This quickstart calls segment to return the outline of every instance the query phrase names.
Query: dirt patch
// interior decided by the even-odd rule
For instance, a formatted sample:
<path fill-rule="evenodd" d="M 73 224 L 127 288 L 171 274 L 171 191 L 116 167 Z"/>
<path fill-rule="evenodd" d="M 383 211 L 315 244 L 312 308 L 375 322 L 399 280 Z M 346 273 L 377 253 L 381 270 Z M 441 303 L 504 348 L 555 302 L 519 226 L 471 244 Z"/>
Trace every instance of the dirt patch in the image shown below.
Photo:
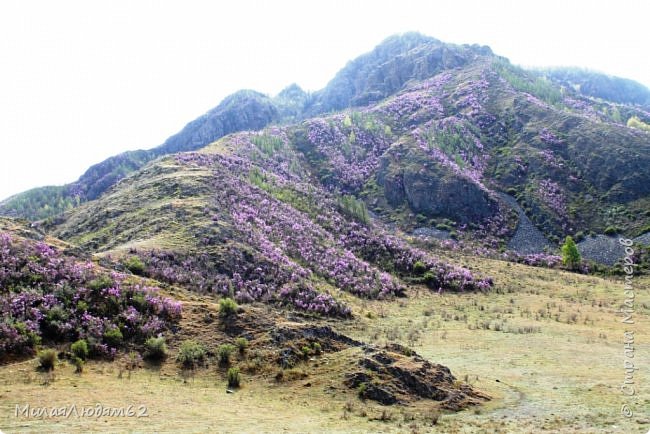
<path fill-rule="evenodd" d="M 431 363 L 404 346 L 394 344 L 382 349 L 366 347 L 364 351 L 365 355 L 359 360 L 358 364 L 363 370 L 347 374 L 345 383 L 348 387 L 357 389 L 361 398 L 370 399 L 386 405 L 397 404 L 405 404 L 415 400 L 428 399 L 440 402 L 440 407 L 447 410 L 456 411 L 488 401 L 490 397 L 457 380 L 446 366 Z"/>

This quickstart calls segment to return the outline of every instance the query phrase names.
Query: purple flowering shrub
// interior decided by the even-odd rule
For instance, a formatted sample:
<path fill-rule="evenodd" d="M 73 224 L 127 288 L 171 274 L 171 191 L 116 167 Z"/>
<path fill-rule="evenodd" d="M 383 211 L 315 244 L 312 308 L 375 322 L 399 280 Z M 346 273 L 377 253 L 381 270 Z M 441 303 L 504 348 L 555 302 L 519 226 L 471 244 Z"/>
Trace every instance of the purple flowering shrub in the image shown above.
<path fill-rule="evenodd" d="M 396 237 L 387 235 L 352 223 L 350 231 L 342 239 L 342 243 L 368 261 L 377 264 L 383 269 L 395 273 L 419 283 L 424 283 L 434 290 L 467 291 L 472 291 L 476 290 L 485 291 L 493 286 L 492 278 L 477 278 L 469 270 L 446 263 L 421 250 L 411 246 Z"/>
<path fill-rule="evenodd" d="M 443 116 L 444 109 L 439 99 L 428 90 L 418 90 L 404 93 L 388 100 L 378 108 L 379 112 L 389 117 L 395 124 L 412 125 Z"/>
<path fill-rule="evenodd" d="M 559 255 L 555 255 L 546 253 L 537 253 L 522 255 L 515 252 L 507 252 L 501 255 L 505 259 L 515 262 L 537 267 L 554 268 L 562 264 L 562 259 Z"/>
<path fill-rule="evenodd" d="M 538 182 L 539 187 L 537 191 L 538 195 L 542 202 L 561 217 L 567 217 L 567 200 L 559 184 L 549 179 L 544 179 Z"/>
<path fill-rule="evenodd" d="M 347 193 L 358 191 L 366 180 L 375 172 L 378 166 L 379 158 L 388 148 L 392 139 L 392 133 L 389 127 L 373 114 L 358 112 L 352 112 L 348 114 L 337 115 L 327 118 L 316 118 L 308 120 L 304 124 L 306 135 L 302 148 L 307 154 L 312 164 L 318 168 L 320 178 L 324 185 L 331 188 L 335 186 Z"/>
<path fill-rule="evenodd" d="M 296 264 L 287 265 L 286 258 L 279 254 L 267 258 L 256 252 L 251 252 L 235 245 L 229 247 L 227 253 L 220 256 L 203 253 L 189 254 L 157 250 L 153 251 L 130 251 L 141 257 L 146 265 L 146 271 L 150 276 L 162 281 L 185 286 L 196 292 L 232 297 L 242 304 L 257 301 L 292 306 L 302 310 L 323 315 L 346 317 L 350 314 L 349 308 L 337 301 L 329 294 L 318 292 L 309 281 L 302 278 L 307 272 Z"/>
<path fill-rule="evenodd" d="M 412 136 L 419 148 L 435 161 L 443 166 L 451 169 L 455 174 L 469 179 L 486 190 L 482 182 L 483 174 L 487 166 L 489 155 L 485 150 L 480 138 L 480 133 L 473 128 L 471 124 L 465 120 L 457 117 L 449 117 L 438 121 L 428 122 L 412 131 Z"/>
<path fill-rule="evenodd" d="M 554 146 L 559 146 L 564 145 L 563 140 L 559 138 L 556 134 L 546 128 L 540 130 L 539 135 L 540 140 L 544 143 Z"/>
<path fill-rule="evenodd" d="M 213 206 L 207 211 L 212 221 L 228 227 L 228 235 L 217 243 L 221 253 L 213 255 L 204 254 L 180 256 L 170 252 L 137 252 L 143 258 L 150 276 L 161 280 L 190 286 L 194 290 L 232 296 L 239 302 L 262 301 L 289 305 L 298 309 L 327 315 L 348 316 L 350 310 L 328 294 L 317 291 L 318 282 L 325 282 L 343 291 L 365 298 L 383 298 L 403 295 L 404 287 L 391 273 L 415 278 L 410 268 L 415 261 L 422 260 L 428 264 L 428 283 L 436 289 L 460 290 L 487 289 L 492 285 L 488 279 L 477 279 L 468 271 L 436 260 L 385 234 L 368 220 L 360 225 L 340 208 L 340 196 L 303 181 L 289 183 L 285 173 L 253 164 L 250 160 L 231 154 L 206 156 L 184 153 L 178 160 L 185 164 L 210 166 L 213 170 L 215 189 L 219 192 L 214 198 Z M 207 243 L 206 250 L 216 244 Z M 244 145 L 245 153 L 251 148 Z"/>
<path fill-rule="evenodd" d="M 162 332 L 181 317 L 181 303 L 158 295 L 158 288 L 145 286 L 127 279 L 125 274 L 104 272 L 89 262 L 79 262 L 44 243 L 15 238 L 8 233 L 0 233 L 0 309 L 2 316 L 0 323 L 0 360 L 9 354 L 29 353 L 42 340 L 53 342 L 74 341 L 78 339 L 87 339 L 93 355 L 112 357 L 118 349 L 108 344 L 105 338 L 106 330 L 120 329 L 125 341 L 142 342 L 147 338 Z"/>

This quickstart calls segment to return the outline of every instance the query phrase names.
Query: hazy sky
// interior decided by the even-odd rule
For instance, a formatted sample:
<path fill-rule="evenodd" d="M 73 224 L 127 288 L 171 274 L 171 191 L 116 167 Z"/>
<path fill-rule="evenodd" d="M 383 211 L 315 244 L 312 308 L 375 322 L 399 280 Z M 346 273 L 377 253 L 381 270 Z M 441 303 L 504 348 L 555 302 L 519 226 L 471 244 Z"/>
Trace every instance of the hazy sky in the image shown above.
<path fill-rule="evenodd" d="M 309 91 L 322 88 L 347 61 L 367 51 L 391 34 L 415 30 L 447 42 L 483 44 L 523 66 L 576 65 L 622 76 L 650 85 L 650 58 L 648 54 L 650 1 L 546 1 L 410 1 L 406 0 L 374 1 L 333 0 L 313 1 L 115 1 L 18 1 L 2 0 L 0 8 L 0 198 L 37 186 L 75 181 L 87 167 L 124 150 L 155 147 L 192 120 L 219 103 L 223 97 L 243 87 L 274 95 L 293 81 Z"/>

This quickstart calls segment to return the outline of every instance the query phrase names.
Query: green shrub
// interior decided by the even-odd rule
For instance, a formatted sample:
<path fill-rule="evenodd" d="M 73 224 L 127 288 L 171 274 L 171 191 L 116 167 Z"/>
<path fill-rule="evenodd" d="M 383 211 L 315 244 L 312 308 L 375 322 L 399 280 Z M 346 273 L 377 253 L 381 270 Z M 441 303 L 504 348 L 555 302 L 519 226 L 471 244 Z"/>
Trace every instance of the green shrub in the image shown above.
<path fill-rule="evenodd" d="M 39 363 L 39 366 L 42 370 L 47 371 L 53 370 L 55 367 L 57 359 L 57 352 L 53 349 L 46 349 L 38 352 L 37 355 Z"/>
<path fill-rule="evenodd" d="M 438 279 L 435 273 L 431 271 L 427 271 L 423 276 L 423 279 L 425 283 L 431 285 L 435 284 L 438 280 Z"/>
<path fill-rule="evenodd" d="M 123 340 L 123 335 L 119 328 L 114 328 L 106 331 L 103 336 L 104 340 L 109 346 L 114 347 L 118 347 L 122 344 Z"/>
<path fill-rule="evenodd" d="M 126 268 L 132 273 L 138 275 L 142 275 L 145 270 L 145 265 L 138 256 L 132 256 L 126 259 L 125 259 L 123 263 Z"/>
<path fill-rule="evenodd" d="M 370 217 L 365 202 L 351 195 L 345 195 L 338 198 L 337 200 L 339 208 L 348 216 L 361 222 L 361 223 L 368 224 L 370 221 Z"/>
<path fill-rule="evenodd" d="M 633 116 L 628 119 L 627 124 L 628 127 L 644 130 L 650 132 L 650 125 L 644 122 L 636 116 Z"/>
<path fill-rule="evenodd" d="M 605 234 L 608 235 L 614 235 L 618 233 L 619 232 L 617 228 L 614 226 L 608 226 L 604 231 Z"/>
<path fill-rule="evenodd" d="M 18 333 L 22 336 L 26 338 L 25 341 L 25 350 L 32 349 L 41 343 L 41 336 L 36 333 L 29 330 L 24 322 L 13 322 L 14 327 Z"/>
<path fill-rule="evenodd" d="M 88 288 L 95 291 L 98 290 L 109 288 L 113 285 L 113 281 L 108 275 L 102 275 L 92 280 L 88 284 Z"/>
<path fill-rule="evenodd" d="M 240 387 L 241 379 L 240 372 L 239 368 L 235 367 L 232 367 L 228 369 L 227 373 L 227 377 L 228 387 L 231 388 L 236 388 Z"/>
<path fill-rule="evenodd" d="M 315 342 L 313 343 L 312 344 L 312 348 L 314 352 L 316 355 L 320 355 L 322 352 L 322 348 L 320 344 L 321 343 Z"/>
<path fill-rule="evenodd" d="M 235 339 L 235 344 L 240 354 L 243 354 L 248 346 L 249 343 L 247 339 L 243 337 L 242 337 Z"/>
<path fill-rule="evenodd" d="M 301 350 L 302 354 L 305 359 L 309 357 L 312 353 L 312 348 L 309 346 L 306 345 L 301 348 Z"/>
<path fill-rule="evenodd" d="M 168 356 L 168 349 L 164 337 L 152 337 L 147 339 L 145 343 L 145 358 L 152 360 L 158 361 L 163 360 Z"/>
<path fill-rule="evenodd" d="M 222 317 L 229 317 L 234 315 L 237 313 L 238 305 L 233 299 L 229 298 L 222 298 L 219 303 L 219 312 Z"/>
<path fill-rule="evenodd" d="M 181 344 L 178 356 L 177 357 L 177 361 L 181 363 L 184 368 L 193 368 L 204 361 L 206 356 L 206 352 L 205 347 L 201 344 L 193 340 L 186 340 Z"/>
<path fill-rule="evenodd" d="M 366 382 L 359 384 L 358 389 L 358 394 L 361 399 L 365 399 L 365 398 L 367 387 Z"/>
<path fill-rule="evenodd" d="M 85 363 L 84 360 L 79 357 L 75 356 L 74 355 L 70 361 L 71 363 L 75 368 L 75 373 L 81 374 L 83 371 L 83 367 Z"/>
<path fill-rule="evenodd" d="M 428 268 L 424 262 L 418 260 L 414 263 L 413 268 L 413 272 L 418 275 L 420 275 L 426 272 Z"/>
<path fill-rule="evenodd" d="M 574 241 L 571 236 L 567 236 L 564 244 L 561 249 L 562 253 L 562 258 L 563 264 L 571 269 L 577 268 L 581 261 L 580 254 Z"/>
<path fill-rule="evenodd" d="M 217 354 L 220 365 L 226 366 L 230 364 L 230 358 L 235 349 L 235 346 L 228 344 L 223 344 L 218 347 Z"/>
<path fill-rule="evenodd" d="M 89 351 L 88 343 L 84 339 L 74 342 L 71 346 L 71 351 L 74 357 L 84 360 L 88 357 Z"/>

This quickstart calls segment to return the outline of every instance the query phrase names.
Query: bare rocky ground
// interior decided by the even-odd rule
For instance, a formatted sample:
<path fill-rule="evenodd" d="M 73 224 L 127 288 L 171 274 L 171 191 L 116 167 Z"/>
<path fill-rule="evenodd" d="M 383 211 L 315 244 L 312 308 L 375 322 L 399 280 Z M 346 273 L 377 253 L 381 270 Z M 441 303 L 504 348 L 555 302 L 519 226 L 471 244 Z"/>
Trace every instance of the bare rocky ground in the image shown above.
<path fill-rule="evenodd" d="M 539 229 L 537 229 L 526 215 L 524 211 L 513 197 L 505 194 L 500 194 L 500 197 L 518 213 L 519 221 L 515 233 L 507 245 L 509 249 L 521 254 L 539 253 L 552 248 L 551 244 L 542 233 Z"/>

